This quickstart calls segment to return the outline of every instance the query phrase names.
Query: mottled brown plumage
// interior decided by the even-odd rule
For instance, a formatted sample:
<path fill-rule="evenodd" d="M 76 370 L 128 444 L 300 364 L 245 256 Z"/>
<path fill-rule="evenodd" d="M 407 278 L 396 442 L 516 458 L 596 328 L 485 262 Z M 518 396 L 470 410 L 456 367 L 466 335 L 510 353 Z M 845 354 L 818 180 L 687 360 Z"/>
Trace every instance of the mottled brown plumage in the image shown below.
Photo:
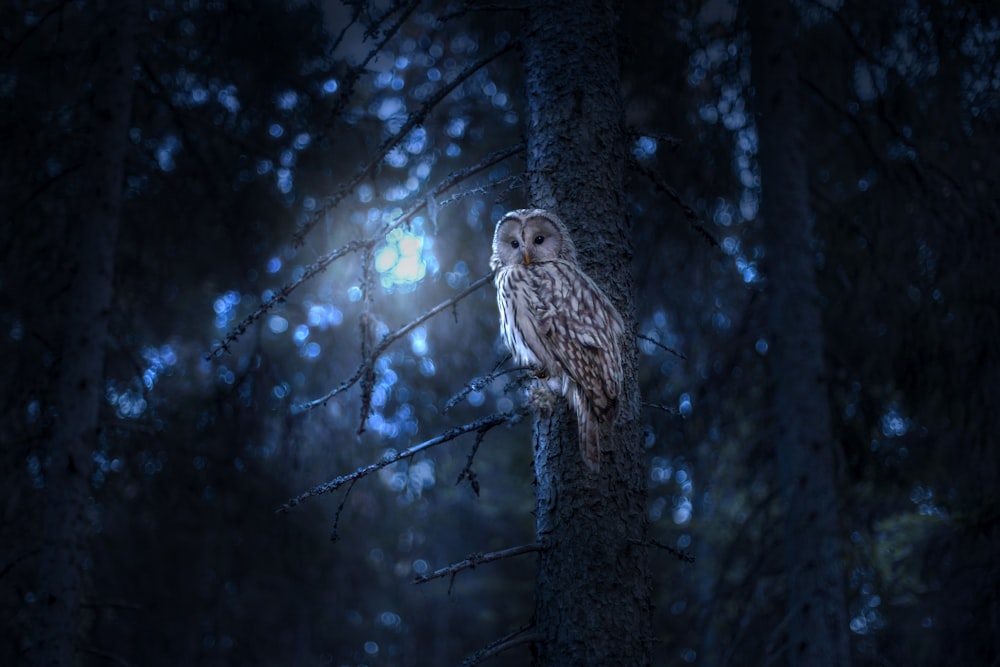
<path fill-rule="evenodd" d="M 541 209 L 524 209 L 507 213 L 496 225 L 490 264 L 495 273 L 501 332 L 516 362 L 536 368 L 536 375 L 550 390 L 566 396 L 576 413 L 581 453 L 591 470 L 599 470 L 602 430 L 614 421 L 622 385 L 621 340 L 625 332 L 622 319 L 606 295 L 577 265 L 575 248 L 564 224 L 553 214 Z"/>

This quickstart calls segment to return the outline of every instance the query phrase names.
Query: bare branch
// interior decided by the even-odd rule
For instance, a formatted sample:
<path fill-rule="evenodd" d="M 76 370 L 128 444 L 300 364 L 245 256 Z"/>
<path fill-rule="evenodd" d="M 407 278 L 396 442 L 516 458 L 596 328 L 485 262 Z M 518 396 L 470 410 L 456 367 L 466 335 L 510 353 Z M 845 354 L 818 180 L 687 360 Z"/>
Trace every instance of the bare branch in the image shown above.
<path fill-rule="evenodd" d="M 523 184 L 523 173 L 506 176 L 483 185 L 469 190 L 457 193 L 442 202 L 438 202 L 440 206 L 452 204 L 467 197 L 477 195 L 484 195 L 490 190 L 506 182 L 510 185 L 501 192 L 499 198 L 504 199 L 508 193 L 517 187 Z"/>
<path fill-rule="evenodd" d="M 673 547 L 660 542 L 654 539 L 651 539 L 647 541 L 636 541 L 632 543 L 644 546 L 653 546 L 664 550 L 683 562 L 688 563 L 694 563 L 697 559 L 685 551 Z"/>
<path fill-rule="evenodd" d="M 345 255 L 363 248 L 371 247 L 375 242 L 370 239 L 352 241 L 329 253 L 307 267 L 299 278 L 285 285 L 273 294 L 226 335 L 224 339 L 215 343 L 205 357 L 208 361 L 224 352 L 228 352 L 231 346 L 238 338 L 244 334 L 249 326 L 259 319 L 276 305 L 283 302 L 291 292 L 316 275 L 324 271 L 334 261 Z"/>
<path fill-rule="evenodd" d="M 692 228 L 700 234 L 708 244 L 719 249 L 720 243 L 706 227 L 704 222 L 689 204 L 684 201 L 676 189 L 661 179 L 655 171 L 630 157 L 629 166 L 650 180 L 654 187 L 665 194 L 680 207 Z"/>
<path fill-rule="evenodd" d="M 375 350 L 374 357 L 376 358 L 395 341 L 411 332 L 415 328 L 427 320 L 450 307 L 492 281 L 492 272 L 479 278 L 458 294 L 440 303 L 396 330 L 385 335 Z"/>
<path fill-rule="evenodd" d="M 499 362 L 490 373 L 472 379 L 458 392 L 449 398 L 442 410 L 442 414 L 445 414 L 463 400 L 470 393 L 481 390 L 503 375 L 524 371 L 530 371 L 534 369 L 529 366 L 519 366 L 503 369 L 500 367 L 512 357 L 508 354 Z"/>
<path fill-rule="evenodd" d="M 680 414 L 677 409 L 660 403 L 656 403 L 648 402 L 643 401 L 641 405 L 644 407 L 654 408 L 673 415 L 677 415 Z"/>
<path fill-rule="evenodd" d="M 479 497 L 480 487 L 477 475 L 471 467 L 478 449 L 485 437 L 487 430 L 479 430 L 477 434 L 476 438 L 468 456 L 466 464 L 461 472 L 460 472 L 456 481 L 456 485 L 460 484 L 463 479 L 468 479 L 471 487 L 477 497 Z"/>
<path fill-rule="evenodd" d="M 637 334 L 636 337 L 649 342 L 675 356 L 686 361 L 687 357 L 673 349 L 661 343 L 657 340 L 651 337 L 641 334 Z"/>
<path fill-rule="evenodd" d="M 494 60 L 509 52 L 517 44 L 517 40 L 512 40 L 491 54 L 471 64 L 410 115 L 397 133 L 383 142 L 366 165 L 347 183 L 343 185 L 332 195 L 325 200 L 302 226 L 294 234 L 294 245 L 298 246 L 302 244 L 306 235 L 314 228 L 327 212 L 333 209 L 364 180 L 369 177 L 390 151 L 404 139 L 412 129 L 422 122 L 435 107 L 456 88 L 478 71 Z"/>
<path fill-rule="evenodd" d="M 338 530 L 339 522 L 343 510 L 344 510 L 347 500 L 357 481 L 356 479 L 351 481 L 347 489 L 335 514 L 334 523 L 331 533 L 330 540 L 335 543 L 335 542 L 339 541 L 339 534 Z"/>
<path fill-rule="evenodd" d="M 301 412 L 307 411 L 322 405 L 340 393 L 353 386 L 361 378 L 365 371 L 366 367 L 363 361 L 354 374 L 332 390 L 323 396 L 308 402 L 292 406 L 291 410 L 291 414 L 297 414 Z"/>
<path fill-rule="evenodd" d="M 454 10 L 439 17 L 437 21 L 444 23 L 472 12 L 485 11 L 495 12 L 502 11 L 506 11 L 523 12 L 527 10 L 527 4 L 503 4 L 463 2 Z"/>
<path fill-rule="evenodd" d="M 374 364 L 390 345 L 433 316 L 454 305 L 492 280 L 492 274 L 487 274 L 475 281 L 460 293 L 442 302 L 396 330 L 385 335 L 368 357 L 364 358 L 355 373 L 349 378 L 322 397 L 292 407 L 293 414 L 297 414 L 323 405 L 332 398 L 355 384 L 370 372 L 374 373 Z"/>
<path fill-rule="evenodd" d="M 628 135 L 630 139 L 637 140 L 642 137 L 651 137 L 660 143 L 664 143 L 672 149 L 676 149 L 682 144 L 682 140 L 674 136 L 658 132 L 641 129 L 634 127 L 628 127 Z"/>
<path fill-rule="evenodd" d="M 543 548 L 538 542 L 486 553 L 477 553 L 469 555 L 463 560 L 437 570 L 429 574 L 419 575 L 414 578 L 413 583 L 420 584 L 449 575 L 453 576 L 462 570 L 474 568 L 479 565 L 502 559 L 539 551 Z"/>
<path fill-rule="evenodd" d="M 340 476 L 316 486 L 289 500 L 275 512 L 284 514 L 308 498 L 332 492 L 344 485 L 388 466 L 438 445 L 455 439 L 464 434 L 486 428 L 492 428 L 501 424 L 515 422 L 529 410 L 525 405 L 511 411 L 494 413 L 480 419 L 452 428 L 430 439 L 399 452 L 387 454 L 377 462 L 362 467 L 349 474 Z"/>
<path fill-rule="evenodd" d="M 7 575 L 12 569 L 20 563 L 30 558 L 35 556 L 41 552 L 41 548 L 34 548 L 36 549 L 27 550 L 16 556 L 10 561 L 0 568 L 0 579 Z"/>
<path fill-rule="evenodd" d="M 463 661 L 462 667 L 473 667 L 509 649 L 522 644 L 528 644 L 542 641 L 542 635 L 535 633 L 523 634 L 534 627 L 534 621 L 530 621 L 508 634 L 492 642 Z"/>

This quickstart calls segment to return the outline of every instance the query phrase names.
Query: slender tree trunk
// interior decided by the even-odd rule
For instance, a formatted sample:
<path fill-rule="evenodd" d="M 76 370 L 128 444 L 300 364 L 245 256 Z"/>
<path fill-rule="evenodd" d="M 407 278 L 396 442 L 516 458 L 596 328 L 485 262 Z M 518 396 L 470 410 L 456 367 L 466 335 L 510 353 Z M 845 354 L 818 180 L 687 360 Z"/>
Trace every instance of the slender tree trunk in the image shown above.
<path fill-rule="evenodd" d="M 815 254 L 808 203 L 808 185 L 798 97 L 798 74 L 794 51 L 796 24 L 789 0 L 764 0 L 752 6 L 752 56 L 762 189 L 762 206 L 767 254 L 769 354 L 777 455 L 786 508 L 786 536 L 788 627 L 787 658 L 789 665 L 815 667 L 846 667 L 850 661 L 834 454 L 823 360 L 821 311 L 815 275 Z"/>
<path fill-rule="evenodd" d="M 87 514 L 93 451 L 96 443 L 99 407 L 103 395 L 102 380 L 113 286 L 114 252 L 121 207 L 125 155 L 127 151 L 135 56 L 135 31 L 141 3 L 121 0 L 95 15 L 94 45 L 97 56 L 91 113 L 93 128 L 76 220 L 69 220 L 66 248 L 71 278 L 57 396 L 58 418 L 54 426 L 48 453 L 37 598 L 37 616 L 29 656 L 32 665 L 63 666 L 75 665 L 88 556 L 87 540 L 91 526 Z"/>
<path fill-rule="evenodd" d="M 638 391 L 634 340 L 626 341 L 624 394 L 613 443 L 604 447 L 599 480 L 589 482 L 576 440 L 575 420 L 563 402 L 552 417 L 536 419 L 534 443 L 535 454 L 537 538 L 546 546 L 540 556 L 537 582 L 535 630 L 542 638 L 535 646 L 535 665 L 651 665 L 651 583 L 646 540 L 644 459 L 638 423 Z M 585 271 L 608 293 L 632 331 L 634 282 L 631 273 L 631 231 L 626 212 L 625 183 L 626 154 L 617 47 L 617 19 L 612 1 L 600 0 L 571 4 L 557 0 L 530 2 L 525 47 L 529 119 L 527 133 L 531 205 L 553 210 L 568 224 Z"/>

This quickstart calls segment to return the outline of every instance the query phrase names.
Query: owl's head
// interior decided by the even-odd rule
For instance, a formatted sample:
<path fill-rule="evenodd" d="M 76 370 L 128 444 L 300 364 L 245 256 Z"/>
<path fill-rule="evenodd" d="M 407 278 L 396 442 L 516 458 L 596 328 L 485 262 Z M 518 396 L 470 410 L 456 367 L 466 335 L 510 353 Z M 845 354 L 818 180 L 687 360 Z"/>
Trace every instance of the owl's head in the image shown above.
<path fill-rule="evenodd" d="M 502 267 L 517 264 L 527 264 L 558 259 L 576 262 L 576 251 L 565 225 L 557 216 L 543 209 L 521 209 L 506 213 L 497 223 L 493 239 L 490 267 L 495 271 Z"/>

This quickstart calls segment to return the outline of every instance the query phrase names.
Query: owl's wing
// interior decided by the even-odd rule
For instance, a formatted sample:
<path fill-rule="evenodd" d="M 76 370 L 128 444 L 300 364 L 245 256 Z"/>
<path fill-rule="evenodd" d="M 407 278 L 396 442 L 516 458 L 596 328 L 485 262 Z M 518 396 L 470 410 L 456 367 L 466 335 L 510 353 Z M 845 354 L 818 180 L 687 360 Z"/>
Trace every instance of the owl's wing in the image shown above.
<path fill-rule="evenodd" d="M 537 282 L 534 292 L 540 303 L 540 327 L 549 342 L 552 354 L 575 384 L 583 390 L 592 407 L 600 414 L 613 410 L 617 398 L 621 391 L 621 339 L 624 335 L 624 324 L 615 307 L 594 282 L 574 264 L 560 260 L 534 264 Z"/>

